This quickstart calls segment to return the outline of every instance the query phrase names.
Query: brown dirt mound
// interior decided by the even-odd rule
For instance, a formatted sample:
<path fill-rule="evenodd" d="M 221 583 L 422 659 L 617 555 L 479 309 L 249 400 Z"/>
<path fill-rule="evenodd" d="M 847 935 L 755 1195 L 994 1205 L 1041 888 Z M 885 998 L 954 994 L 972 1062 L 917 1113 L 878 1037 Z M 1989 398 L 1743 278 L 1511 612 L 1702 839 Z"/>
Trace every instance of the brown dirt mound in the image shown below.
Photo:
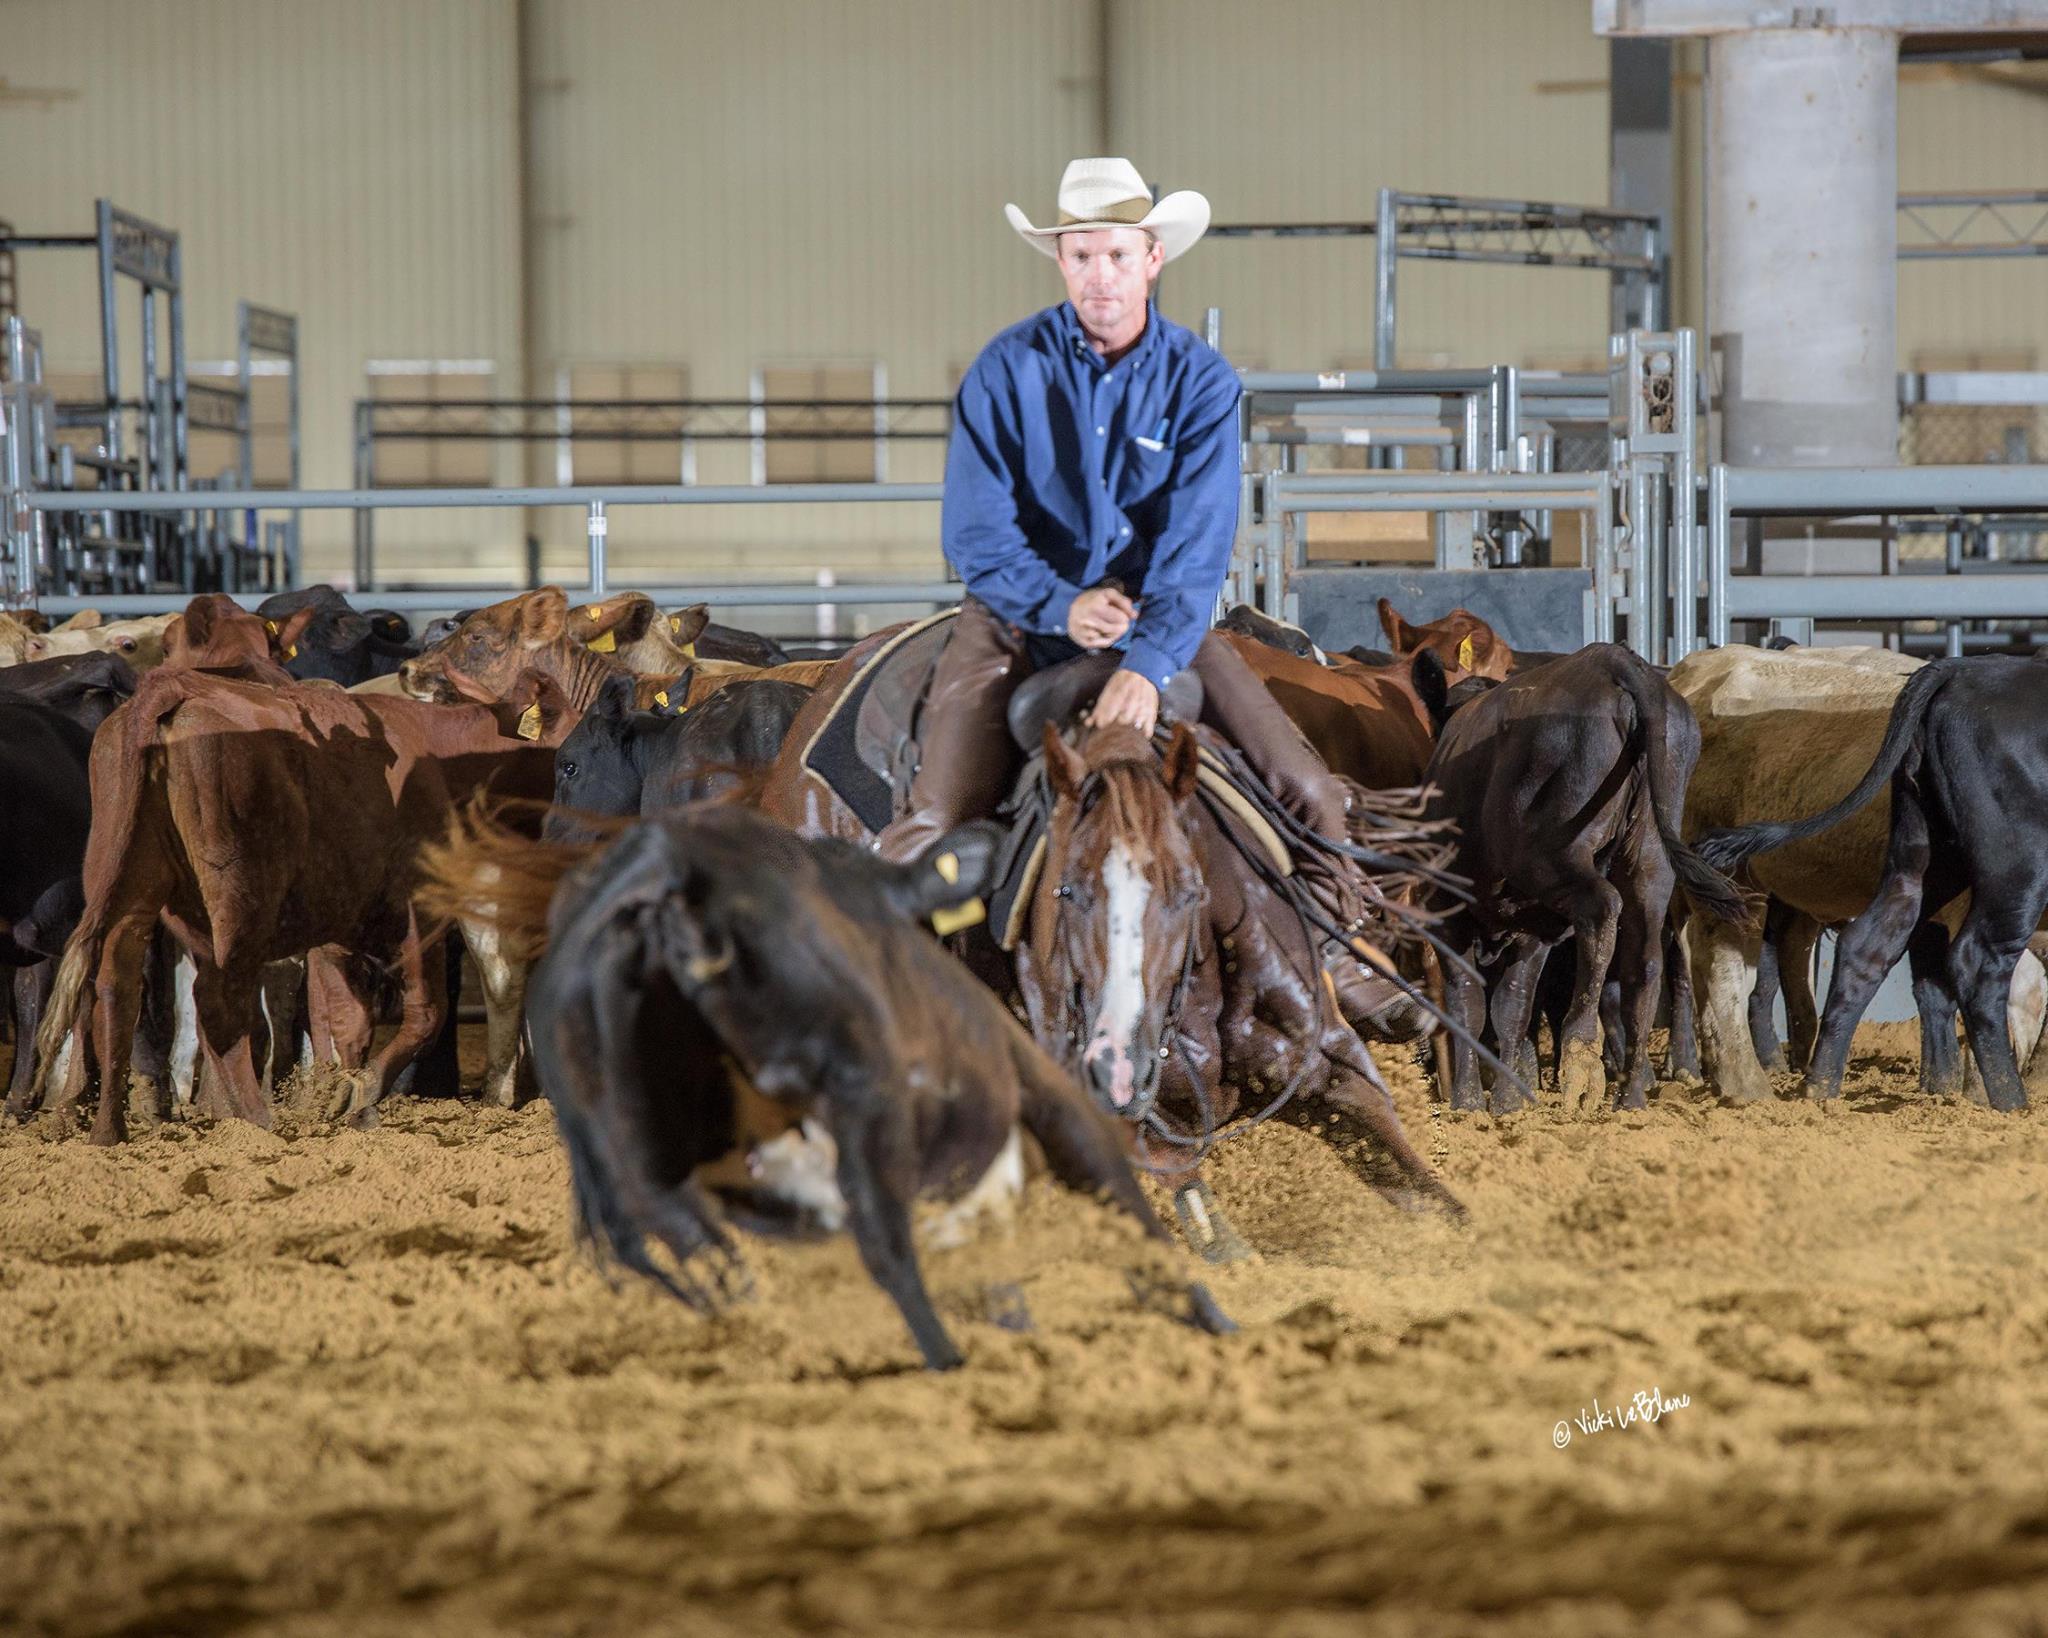
<path fill-rule="evenodd" d="M 2041 1121 L 1919 1099 L 1907 1043 L 1883 1039 L 1838 1105 L 1724 1110 L 1669 1088 L 1648 1113 L 1573 1121 L 1545 1109 L 1504 1122 L 1435 1113 L 1405 1066 L 1393 1078 L 1412 1132 L 1473 1210 L 1470 1228 L 1394 1212 L 1313 1132 L 1272 1124 L 1216 1158 L 1215 1190 L 1261 1256 L 1212 1282 L 1243 1333 L 1215 1341 L 1140 1307 L 1124 1278 L 1131 1237 L 1096 1206 L 1034 1183 L 1013 1227 L 925 1261 L 970 1365 L 933 1378 L 849 1248 L 748 1247 L 756 1300 L 707 1322 L 637 1284 L 615 1291 L 569 1246 L 564 1168 L 547 1113 L 398 1100 L 369 1134 L 314 1121 L 155 1127 L 118 1152 L 0 1133 L 0 1626 L 52 1633 L 735 1633 L 1444 1634 L 2033 1633 L 2048 1602 L 2048 1510 L 2038 1476 L 2048 1425 L 2048 1138 Z M 1656 1420 L 1582 1433 L 1572 1420 L 1652 1389 L 1691 1401 Z M 988 1286 L 1022 1285 L 1038 1329 L 1020 1336 L 985 1322 Z"/>

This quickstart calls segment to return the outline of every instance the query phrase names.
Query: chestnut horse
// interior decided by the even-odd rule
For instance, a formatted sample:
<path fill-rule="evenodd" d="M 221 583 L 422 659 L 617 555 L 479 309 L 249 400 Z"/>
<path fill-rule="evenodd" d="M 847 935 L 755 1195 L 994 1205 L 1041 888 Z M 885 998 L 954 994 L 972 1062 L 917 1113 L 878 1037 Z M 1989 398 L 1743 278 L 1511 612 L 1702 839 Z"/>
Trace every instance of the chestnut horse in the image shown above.
<path fill-rule="evenodd" d="M 1339 1006 L 1339 985 L 1322 965 L 1320 938 L 1286 884 L 1285 851 L 1250 821 L 1222 818 L 1197 794 L 1198 734 L 1184 724 L 1160 732 L 1165 754 L 1128 728 L 1076 729 L 1051 721 L 1038 724 L 1049 807 L 1048 841 L 1016 952 L 1016 975 L 1037 1040 L 1110 1110 L 1133 1123 L 1145 1163 L 1164 1178 L 1194 1248 L 1211 1261 L 1231 1260 L 1247 1251 L 1199 1174 L 1203 1156 L 1236 1115 L 1241 1091 L 1260 1094 L 1269 1113 L 1297 1094 L 1315 1095 L 1359 1118 L 1382 1152 L 1367 1179 L 1397 1205 L 1464 1216 L 1464 1208 L 1409 1142 L 1364 1043 Z M 870 647 L 863 645 L 828 677 L 799 715 L 761 794 L 763 811 L 802 831 L 869 840 L 859 820 L 800 760 Z M 1391 975 L 1392 963 L 1373 951 L 1374 966 Z"/>

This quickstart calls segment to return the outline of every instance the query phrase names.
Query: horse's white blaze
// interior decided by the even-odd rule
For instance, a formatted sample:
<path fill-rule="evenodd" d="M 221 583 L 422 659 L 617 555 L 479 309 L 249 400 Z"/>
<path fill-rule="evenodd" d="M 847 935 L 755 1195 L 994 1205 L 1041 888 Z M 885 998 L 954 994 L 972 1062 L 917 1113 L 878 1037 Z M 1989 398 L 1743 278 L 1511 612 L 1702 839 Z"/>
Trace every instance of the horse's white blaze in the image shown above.
<path fill-rule="evenodd" d="M 1144 923 L 1152 889 L 1124 841 L 1113 842 L 1104 866 L 1103 876 L 1107 897 L 1107 974 L 1098 1017 L 1096 1039 L 1128 1054 L 1139 1021 L 1144 1012 Z"/>

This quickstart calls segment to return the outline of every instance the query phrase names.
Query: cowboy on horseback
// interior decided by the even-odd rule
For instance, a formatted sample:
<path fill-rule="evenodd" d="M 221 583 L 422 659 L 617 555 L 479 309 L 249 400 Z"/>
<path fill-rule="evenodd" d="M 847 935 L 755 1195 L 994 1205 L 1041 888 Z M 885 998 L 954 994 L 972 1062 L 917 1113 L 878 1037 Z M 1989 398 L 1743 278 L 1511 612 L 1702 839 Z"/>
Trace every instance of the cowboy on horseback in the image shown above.
<path fill-rule="evenodd" d="M 994 813 L 1017 771 L 1005 713 L 1012 694 L 1031 672 L 1089 651 L 1120 650 L 1123 657 L 1093 705 L 1091 725 L 1126 724 L 1149 736 L 1158 721 L 1161 691 L 1185 669 L 1203 684 L 1203 719 L 1229 739 L 1283 805 L 1323 837 L 1345 838 L 1345 792 L 1242 659 L 1208 628 L 1229 564 L 1239 505 L 1238 378 L 1225 360 L 1190 331 L 1159 314 L 1150 293 L 1163 265 L 1189 249 L 1207 229 L 1211 209 L 1202 194 L 1180 191 L 1155 201 L 1136 169 L 1121 157 L 1072 161 L 1061 179 L 1056 224 L 1038 228 L 1012 203 L 1005 214 L 1025 242 L 1058 262 L 1069 299 L 1002 331 L 972 364 L 958 391 L 946 470 L 941 534 L 947 559 L 969 587 L 926 696 L 921 759 L 905 811 L 877 840 L 886 857 L 907 861 L 955 825 Z M 1364 901 L 1349 861 L 1321 856 L 1302 860 L 1309 885 L 1340 927 L 1354 926 Z"/>

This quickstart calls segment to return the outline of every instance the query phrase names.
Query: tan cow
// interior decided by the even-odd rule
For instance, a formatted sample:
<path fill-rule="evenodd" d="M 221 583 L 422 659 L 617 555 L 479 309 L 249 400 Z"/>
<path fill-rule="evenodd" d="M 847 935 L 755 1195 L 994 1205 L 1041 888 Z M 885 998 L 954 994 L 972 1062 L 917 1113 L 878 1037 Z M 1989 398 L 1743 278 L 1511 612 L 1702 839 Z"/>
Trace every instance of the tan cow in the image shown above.
<path fill-rule="evenodd" d="M 1700 725 L 1703 749 L 1688 790 L 1683 831 L 1685 838 L 1766 820 L 1792 820 L 1823 810 L 1857 784 L 1873 762 L 1895 698 L 1920 661 L 1879 648 L 1805 648 L 1776 651 L 1733 645 L 1694 654 L 1670 670 L 1669 683 L 1690 705 Z M 1783 963 L 1790 1007 L 1819 927 L 1851 920 L 1867 906 L 1879 880 L 1891 826 L 1888 792 L 1817 837 L 1751 859 L 1748 878 L 1801 916 Z M 1708 1078 L 1729 1102 L 1757 1101 L 1771 1094 L 1754 1047 L 1747 1017 L 1763 938 L 1760 921 L 1741 928 L 1694 916 L 1689 928 L 1700 1044 Z M 2015 979 L 2012 1024 L 2023 1063 L 2041 1030 L 2042 970 L 2024 958 Z M 1949 922 L 1960 913 L 1960 903 L 1942 917 Z"/>
<path fill-rule="evenodd" d="M 138 673 L 160 665 L 165 658 L 164 632 L 176 616 L 168 614 L 102 623 L 96 611 L 87 610 L 49 632 L 28 637 L 23 658 L 33 660 L 98 651 L 117 653 Z"/>

